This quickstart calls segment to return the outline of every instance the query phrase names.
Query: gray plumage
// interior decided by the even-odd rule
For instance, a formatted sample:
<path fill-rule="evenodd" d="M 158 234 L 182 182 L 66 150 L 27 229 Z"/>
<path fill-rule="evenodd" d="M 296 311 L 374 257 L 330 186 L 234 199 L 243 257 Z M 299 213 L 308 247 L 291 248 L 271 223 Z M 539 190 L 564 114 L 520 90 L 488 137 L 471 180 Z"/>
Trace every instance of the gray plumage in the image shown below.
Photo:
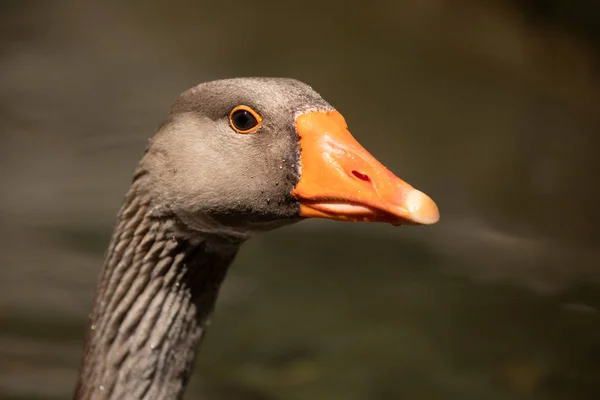
<path fill-rule="evenodd" d="M 133 182 L 120 211 L 102 271 L 85 347 L 85 353 L 75 395 L 76 399 L 174 399 L 182 397 L 194 364 L 196 351 L 205 331 L 205 324 L 214 307 L 220 285 L 241 244 L 255 232 L 298 221 L 299 203 L 290 194 L 300 175 L 298 138 L 294 125 L 295 115 L 310 110 L 331 110 L 331 106 L 307 85 L 291 79 L 265 78 L 244 78 L 209 82 L 186 91 L 178 98 L 149 144 L 135 172 Z M 263 126 L 254 134 L 238 134 L 229 127 L 228 114 L 237 105 L 248 105 L 263 116 Z"/>

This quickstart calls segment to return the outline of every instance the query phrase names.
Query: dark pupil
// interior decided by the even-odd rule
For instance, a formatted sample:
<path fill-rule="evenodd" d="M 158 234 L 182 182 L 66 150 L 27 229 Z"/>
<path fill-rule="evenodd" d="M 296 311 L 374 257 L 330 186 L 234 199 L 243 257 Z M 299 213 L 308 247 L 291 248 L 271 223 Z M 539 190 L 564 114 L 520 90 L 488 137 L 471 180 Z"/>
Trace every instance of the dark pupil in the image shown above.
<path fill-rule="evenodd" d="M 256 119 L 249 111 L 245 110 L 238 110 L 233 113 L 232 117 L 232 121 L 234 125 L 238 130 L 243 131 L 249 130 L 255 127 L 258 123 Z"/>

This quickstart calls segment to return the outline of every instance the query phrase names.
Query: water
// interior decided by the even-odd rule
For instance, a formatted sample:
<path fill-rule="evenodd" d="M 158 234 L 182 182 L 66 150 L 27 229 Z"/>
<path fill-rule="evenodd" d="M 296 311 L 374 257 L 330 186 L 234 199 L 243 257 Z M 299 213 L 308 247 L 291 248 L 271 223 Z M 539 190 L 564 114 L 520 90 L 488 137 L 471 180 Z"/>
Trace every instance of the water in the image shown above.
<path fill-rule="evenodd" d="M 334 4 L 288 10 L 269 1 L 256 8 L 240 3 L 246 13 L 243 25 L 217 5 L 200 8 L 184 0 L 168 3 L 62 2 L 12 2 L 2 6 L 7 19 L 0 68 L 0 184 L 0 399 L 68 399 L 75 381 L 96 280 L 118 207 L 146 142 L 178 93 L 199 82 L 224 76 L 289 75 L 308 82 L 344 114 L 355 137 L 402 178 L 431 195 L 440 206 L 442 220 L 435 227 L 415 228 L 310 221 L 254 238 L 242 250 L 224 286 L 187 398 L 236 399 L 422 399 L 597 399 L 599 394 L 600 302 L 597 267 L 600 260 L 597 231 L 598 121 L 590 93 L 597 92 L 594 81 L 562 92 L 558 86 L 534 81 L 514 49 L 523 43 L 510 41 L 510 35 L 472 35 L 473 23 L 436 18 L 405 3 L 372 4 L 342 18 Z M 485 26 L 501 27 L 500 18 Z"/>

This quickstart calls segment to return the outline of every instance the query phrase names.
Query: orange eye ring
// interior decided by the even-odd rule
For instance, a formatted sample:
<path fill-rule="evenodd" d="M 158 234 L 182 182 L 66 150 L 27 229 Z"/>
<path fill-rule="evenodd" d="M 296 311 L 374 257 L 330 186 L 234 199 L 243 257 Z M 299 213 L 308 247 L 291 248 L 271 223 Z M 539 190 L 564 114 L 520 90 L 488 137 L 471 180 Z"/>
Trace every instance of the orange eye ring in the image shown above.
<path fill-rule="evenodd" d="M 244 134 L 250 133 L 254 132 L 259 129 L 262 124 L 262 117 L 254 110 L 250 107 L 243 105 L 239 105 L 232 110 L 229 115 L 229 122 L 232 129 L 239 133 Z"/>

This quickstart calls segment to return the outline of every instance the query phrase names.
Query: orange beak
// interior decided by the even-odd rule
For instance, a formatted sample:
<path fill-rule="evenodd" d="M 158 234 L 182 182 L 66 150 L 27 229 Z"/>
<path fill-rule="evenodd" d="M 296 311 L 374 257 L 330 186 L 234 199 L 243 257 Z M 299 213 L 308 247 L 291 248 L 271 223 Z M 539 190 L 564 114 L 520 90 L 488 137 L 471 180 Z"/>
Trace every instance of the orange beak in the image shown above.
<path fill-rule="evenodd" d="M 349 131 L 342 115 L 336 111 L 316 111 L 299 115 L 296 120 L 296 129 L 300 139 L 301 178 L 291 194 L 301 203 L 300 215 L 305 217 L 325 218 L 348 221 L 388 222 L 397 225 L 405 224 L 416 225 L 435 224 L 439 219 L 438 208 L 432 199 L 396 176 L 377 160 L 355 140 Z"/>

